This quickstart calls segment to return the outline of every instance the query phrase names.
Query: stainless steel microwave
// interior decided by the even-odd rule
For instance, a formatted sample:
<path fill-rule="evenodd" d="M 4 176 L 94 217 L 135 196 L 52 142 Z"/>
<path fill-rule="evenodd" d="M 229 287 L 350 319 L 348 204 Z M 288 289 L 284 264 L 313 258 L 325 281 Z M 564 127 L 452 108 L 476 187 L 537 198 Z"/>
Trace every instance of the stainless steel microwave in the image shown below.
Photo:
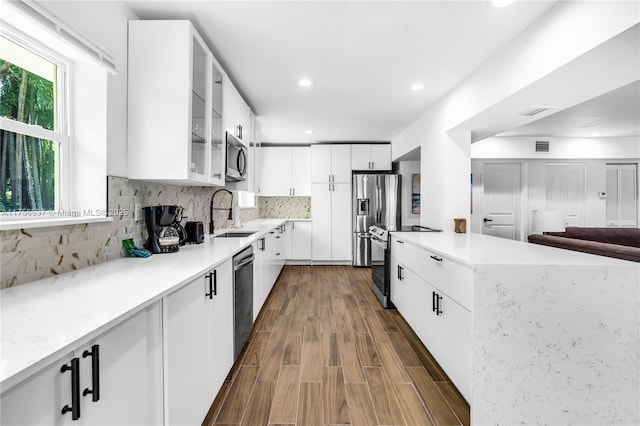
<path fill-rule="evenodd" d="M 233 182 L 242 181 L 247 179 L 247 148 L 232 134 L 226 131 L 226 181 L 231 181 Z"/>

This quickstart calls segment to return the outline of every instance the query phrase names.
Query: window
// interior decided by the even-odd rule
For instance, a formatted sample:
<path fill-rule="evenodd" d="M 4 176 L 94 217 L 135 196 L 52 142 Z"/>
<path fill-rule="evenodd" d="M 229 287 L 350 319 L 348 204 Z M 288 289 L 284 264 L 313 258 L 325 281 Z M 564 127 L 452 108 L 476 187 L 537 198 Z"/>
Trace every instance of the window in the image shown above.
<path fill-rule="evenodd" d="M 238 192 L 238 197 L 237 195 L 238 203 L 238 207 L 241 208 L 255 208 L 255 195 L 253 192 L 239 191 Z"/>
<path fill-rule="evenodd" d="M 67 125 L 64 121 L 66 109 L 64 93 L 65 64 L 43 46 L 24 41 L 15 33 L 9 33 L 4 25 L 0 37 L 0 150 L 0 212 L 12 212 L 24 214 L 28 212 L 59 210 L 63 206 L 61 188 L 65 180 L 61 166 L 68 143 Z"/>
<path fill-rule="evenodd" d="M 115 76 L 112 81 L 121 83 L 127 76 L 118 76 L 114 62 L 110 55 L 59 20 L 46 9 L 47 2 L 13 1 L 3 3 L 0 24 L 0 97 L 0 230 L 40 227 L 79 223 L 99 222 L 112 220 L 107 209 L 107 142 L 110 123 L 108 99 L 109 85 L 109 74 Z M 118 92 L 114 99 L 119 99 L 123 96 Z"/>

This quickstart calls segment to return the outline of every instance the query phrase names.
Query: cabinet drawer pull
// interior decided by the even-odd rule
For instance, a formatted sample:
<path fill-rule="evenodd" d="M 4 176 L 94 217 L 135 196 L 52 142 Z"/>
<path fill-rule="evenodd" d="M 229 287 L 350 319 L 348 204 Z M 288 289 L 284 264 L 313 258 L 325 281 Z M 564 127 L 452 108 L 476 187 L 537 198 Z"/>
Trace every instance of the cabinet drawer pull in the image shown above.
<path fill-rule="evenodd" d="M 430 257 L 430 258 L 436 261 L 441 262 L 443 261 L 443 259 L 438 257 L 434 255 L 433 255 L 431 256 Z"/>
<path fill-rule="evenodd" d="M 278 252 L 274 254 L 277 256 L 281 256 L 279 255 L 282 253 Z"/>
<path fill-rule="evenodd" d="M 71 370 L 71 396 L 72 402 L 71 406 L 66 405 L 61 409 L 61 414 L 65 414 L 70 411 L 72 415 L 72 420 L 76 420 L 80 418 L 80 386 L 79 363 L 79 358 L 76 357 L 71 360 L 70 365 L 66 364 L 61 367 L 61 374 Z"/>
<path fill-rule="evenodd" d="M 95 344 L 97 345 L 92 345 L 91 351 L 87 350 L 84 351 L 82 357 L 85 358 L 90 356 L 92 363 L 92 389 L 85 388 L 83 392 L 83 396 L 92 395 L 92 401 L 95 402 L 99 401 L 100 397 L 100 379 L 99 356 L 99 345 Z"/>
<path fill-rule="evenodd" d="M 398 266 L 398 270 L 397 272 L 398 278 L 401 282 L 404 279 L 403 274 L 403 267 L 399 265 Z"/>
<path fill-rule="evenodd" d="M 434 292 L 432 292 L 432 312 L 437 312 L 437 294 L 434 290 Z"/>
<path fill-rule="evenodd" d="M 441 310 L 441 306 L 440 303 L 443 297 L 436 293 L 436 315 L 438 316 L 442 314 L 444 312 Z"/>
<path fill-rule="evenodd" d="M 404 244 L 404 241 L 400 240 L 397 240 L 397 243 L 400 244 Z"/>
<path fill-rule="evenodd" d="M 207 281 L 208 285 L 208 291 L 204 295 L 210 299 L 212 299 L 216 292 L 216 291 L 213 286 L 215 274 L 215 269 L 214 271 L 209 273 L 205 276 L 205 280 Z"/>
<path fill-rule="evenodd" d="M 260 251 L 265 251 L 265 238 L 262 238 L 258 241 L 260 241 Z"/>

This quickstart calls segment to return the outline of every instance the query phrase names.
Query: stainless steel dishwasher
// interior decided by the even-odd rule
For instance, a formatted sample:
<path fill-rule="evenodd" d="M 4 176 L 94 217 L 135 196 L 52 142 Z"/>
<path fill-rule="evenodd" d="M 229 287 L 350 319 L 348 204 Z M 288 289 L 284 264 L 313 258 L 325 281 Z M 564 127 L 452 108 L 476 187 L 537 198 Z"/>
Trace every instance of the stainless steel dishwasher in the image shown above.
<path fill-rule="evenodd" d="M 233 283 L 234 285 L 234 361 L 237 359 L 252 330 L 253 324 L 253 259 L 254 261 L 253 247 L 251 245 L 233 257 L 234 273 Z"/>

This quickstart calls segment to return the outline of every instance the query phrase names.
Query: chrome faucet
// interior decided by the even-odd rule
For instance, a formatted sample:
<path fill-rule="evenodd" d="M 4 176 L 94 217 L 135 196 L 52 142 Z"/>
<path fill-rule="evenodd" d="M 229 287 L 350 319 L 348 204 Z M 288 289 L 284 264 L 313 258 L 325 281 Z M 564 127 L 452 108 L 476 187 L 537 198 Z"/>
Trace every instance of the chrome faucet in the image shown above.
<path fill-rule="evenodd" d="M 214 210 L 228 210 L 229 212 L 228 220 L 233 220 L 232 212 L 233 204 L 233 193 L 225 188 L 222 188 L 215 191 L 212 196 L 210 204 L 210 215 L 209 230 L 209 234 L 213 234 L 215 229 L 214 224 L 213 216 Z M 214 199 L 217 193 L 221 192 L 221 191 L 229 193 L 231 195 L 231 199 L 229 208 L 214 208 Z"/>

